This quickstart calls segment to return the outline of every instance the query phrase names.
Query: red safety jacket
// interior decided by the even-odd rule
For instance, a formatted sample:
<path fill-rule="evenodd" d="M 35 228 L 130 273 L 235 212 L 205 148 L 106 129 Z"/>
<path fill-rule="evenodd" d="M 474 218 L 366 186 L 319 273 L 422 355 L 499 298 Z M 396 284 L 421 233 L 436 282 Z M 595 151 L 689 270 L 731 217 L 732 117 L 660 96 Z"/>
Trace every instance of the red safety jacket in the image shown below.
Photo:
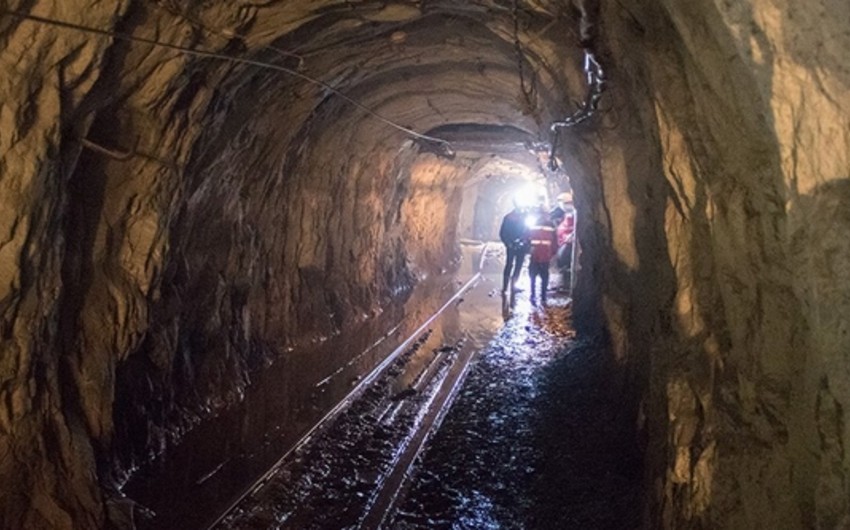
<path fill-rule="evenodd" d="M 556 229 L 548 219 L 548 215 L 541 215 L 536 224 L 530 230 L 531 256 L 531 261 L 535 263 L 548 263 L 557 254 L 557 242 Z"/>
<path fill-rule="evenodd" d="M 565 212 L 564 220 L 557 226 L 558 245 L 562 246 L 573 241 L 574 240 L 575 226 L 575 211 L 570 209 Z"/>

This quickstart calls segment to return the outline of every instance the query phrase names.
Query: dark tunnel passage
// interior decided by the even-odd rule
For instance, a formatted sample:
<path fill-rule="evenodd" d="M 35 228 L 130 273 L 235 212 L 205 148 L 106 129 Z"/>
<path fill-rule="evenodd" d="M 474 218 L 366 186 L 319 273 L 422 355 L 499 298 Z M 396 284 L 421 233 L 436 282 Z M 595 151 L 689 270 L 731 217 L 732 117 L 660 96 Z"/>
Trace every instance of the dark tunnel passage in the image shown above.
<path fill-rule="evenodd" d="M 850 523 L 850 420 L 850 244 L 845 236 L 850 225 L 850 36 L 846 1 L 743 0 L 737 3 L 616 0 L 113 0 L 5 0 L 0 6 L 0 454 L 0 529 L 126 528 L 151 516 L 133 484 L 168 492 L 169 468 L 192 478 L 182 493 L 228 478 L 250 484 L 324 417 L 359 407 L 347 397 L 391 372 L 410 348 L 431 352 L 428 341 L 478 327 L 495 337 L 528 337 L 517 349 L 436 344 L 426 369 L 466 389 L 443 393 L 451 412 L 429 420 L 439 428 L 408 491 L 434 495 L 434 477 L 457 472 L 449 457 L 468 455 L 456 434 L 493 427 L 502 410 L 520 411 L 500 424 L 503 431 L 530 428 L 522 417 L 552 417 L 541 439 L 555 456 L 534 468 L 554 480 L 538 511 L 523 497 L 524 520 L 439 519 L 454 528 L 547 527 L 542 521 L 594 521 L 577 511 L 559 520 L 551 508 L 578 491 L 569 476 L 596 477 L 594 496 L 627 491 L 629 524 L 646 528 L 846 528 Z M 568 189 L 574 198 L 579 252 L 572 279 L 554 278 L 550 308 L 528 306 L 528 284 L 501 316 L 498 227 L 516 193 L 530 186 L 551 201 Z M 530 372 L 550 358 L 553 371 L 523 379 L 501 364 L 507 351 Z M 428 526 L 401 499 L 393 527 Z M 235 439 L 257 442 L 257 461 L 242 462 Z M 588 452 L 622 440 L 623 461 Z M 390 385 L 389 402 L 371 402 L 390 411 L 408 395 Z M 594 425 L 586 437 L 554 426 L 559 422 Z M 442 358 L 469 358 L 469 371 L 445 368 Z M 490 469 L 514 460 L 494 451 Z M 595 360 L 581 379 L 579 358 Z M 532 380 L 537 391 L 523 394 L 522 382 Z"/>

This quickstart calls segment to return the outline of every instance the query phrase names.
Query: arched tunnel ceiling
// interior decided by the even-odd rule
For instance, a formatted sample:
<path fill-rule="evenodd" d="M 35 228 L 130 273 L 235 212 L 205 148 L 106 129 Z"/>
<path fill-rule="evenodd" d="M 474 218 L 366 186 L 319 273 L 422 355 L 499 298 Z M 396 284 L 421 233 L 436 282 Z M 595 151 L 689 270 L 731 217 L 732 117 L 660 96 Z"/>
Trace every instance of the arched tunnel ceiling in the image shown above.
<path fill-rule="evenodd" d="M 142 9 L 134 4 L 125 18 L 136 35 L 249 57 L 296 70 L 295 75 L 248 65 L 217 65 L 222 86 L 234 88 L 246 82 L 262 101 L 266 92 L 282 96 L 262 103 L 260 112 L 275 112 L 274 101 L 291 108 L 291 96 L 315 100 L 313 108 L 305 106 L 304 111 L 313 114 L 323 105 L 335 106 L 334 117 L 349 116 L 358 122 L 358 133 L 380 139 L 397 133 L 380 120 L 365 118 L 363 111 L 344 101 L 323 86 L 304 81 L 307 76 L 332 87 L 395 122 L 420 132 L 450 123 L 474 123 L 517 126 L 547 140 L 547 125 L 562 109 L 564 72 L 574 71 L 579 54 L 577 38 L 562 28 L 578 26 L 577 16 L 554 2 L 526 4 L 516 12 L 519 33 L 515 34 L 511 2 L 478 2 L 362 3 L 314 2 L 299 5 L 288 2 L 270 2 L 259 6 L 238 4 L 231 7 L 170 3 L 149 4 Z M 185 60 L 184 86 L 194 74 L 205 76 L 204 84 L 217 83 L 209 77 L 210 64 L 192 65 L 193 59 L 176 56 L 174 52 L 131 43 L 127 61 L 135 66 L 140 84 L 150 84 Z M 520 67 L 516 44 L 518 38 L 523 59 Z M 529 94 L 523 94 L 522 82 Z"/>
<path fill-rule="evenodd" d="M 39 19 L 0 16 L 3 64 L 13 75 L 0 78 L 4 99 L 0 144 L 4 168 L 27 168 L 2 181 L 16 207 L 0 211 L 0 224 L 11 239 L 0 251 L 24 257 L 19 267 L 0 269 L 0 304 L 17 356 L 46 359 L 53 377 L 36 383 L 51 400 L 72 402 L 80 432 L 64 434 L 92 441 L 88 447 L 126 472 L 149 447 L 133 447 L 127 433 L 145 428 L 147 444 L 158 445 L 186 410 L 208 410 L 208 399 L 218 403 L 247 384 L 246 357 L 284 352 L 354 324 L 373 313 L 378 304 L 410 288 L 421 271 L 440 270 L 453 255 L 464 180 L 497 171 L 522 173 L 538 164 L 529 150 L 505 151 L 520 130 L 525 141 L 548 142 L 548 125 L 584 90 L 577 37 L 578 12 L 555 2 L 521 2 L 514 18 L 512 2 L 165 1 L 67 2 L 12 0 L 3 8 Z M 452 141 L 478 147 L 459 152 L 455 160 L 439 158 L 389 121 L 419 135 L 453 124 L 472 125 L 468 133 L 492 127 L 491 146 L 458 128 Z M 37 481 L 61 475 L 69 497 L 95 499 L 83 460 L 58 454 Z M 18 440 L 38 440 L 51 402 L 13 427 Z M 30 388 L 27 370 L 7 376 L 7 388 Z M 79 508 L 78 525 L 97 528 L 95 509 Z M 158 413 L 145 412 L 150 392 L 163 401 Z M 39 325 L 51 330 L 33 341 L 24 336 Z M 10 508 L 16 517 L 36 516 L 23 505 Z M 42 270 L 37 283 L 29 282 L 23 270 Z"/>
<path fill-rule="evenodd" d="M 565 85 L 575 86 L 576 95 L 583 89 L 578 60 L 581 54 L 574 32 L 563 29 L 578 27 L 578 13 L 555 3 L 525 4 L 514 13 L 512 2 L 481 2 L 361 3 L 353 5 L 322 1 L 302 6 L 273 2 L 260 6 L 234 8 L 157 4 L 143 9 L 148 20 L 135 33 L 168 41 L 167 35 L 179 35 L 199 47 L 216 46 L 223 51 L 293 70 L 289 73 L 254 65 L 219 63 L 212 59 L 174 58 L 174 52 L 130 43 L 128 55 L 134 71 L 120 75 L 125 85 L 136 75 L 142 85 L 128 85 L 132 99 L 154 90 L 161 92 L 155 99 L 129 107 L 178 106 L 180 101 L 204 101 L 204 88 L 213 88 L 205 119 L 213 126 L 203 130 L 194 146 L 180 149 L 193 152 L 194 168 L 212 162 L 199 160 L 199 153 L 217 153 L 236 133 L 263 137 L 263 152 L 282 163 L 309 144 L 326 158 L 338 155 L 368 158 L 376 153 L 397 150 L 409 135 L 387 122 L 421 133 L 458 123 L 526 131 L 526 143 L 550 141 L 548 124 L 563 111 Z M 162 92 L 162 60 L 185 61 L 184 73 L 170 83 L 174 93 Z M 493 150 L 503 152 L 510 135 L 500 138 L 492 136 Z M 215 148 L 204 148 L 206 140 L 214 141 Z M 240 23 L 221 24 L 238 16 Z M 220 134 L 215 125 L 227 122 Z M 140 128 L 158 130 L 162 124 Z M 454 140 L 465 143 L 456 130 Z M 509 155 L 528 158 L 526 152 Z M 126 19 L 135 20 L 131 9 Z M 260 129 L 248 133 L 244 127 Z"/>
<path fill-rule="evenodd" d="M 458 211 L 486 175 L 534 175 L 553 120 L 567 117 L 587 90 L 581 63 L 589 12 L 600 29 L 590 42 L 611 75 L 603 112 L 556 142 L 575 191 L 582 259 L 574 309 L 582 333 L 610 337 L 614 358 L 631 370 L 628 421 L 641 421 L 648 445 L 646 480 L 652 491 L 647 517 L 671 527 L 835 527 L 847 520 L 850 383 L 846 352 L 850 350 L 848 240 L 849 3 L 831 0 L 652 1 L 461 0 L 381 1 L 304 0 L 7 0 L 0 7 L 0 446 L 0 520 L 16 528 L 98 528 L 106 526 L 105 489 L 199 418 L 237 398 L 250 380 L 249 366 L 297 354 L 298 349 L 374 317 L 383 303 L 405 295 L 420 278 L 450 262 L 456 250 Z M 458 148 L 454 159 L 413 138 L 421 134 L 443 135 Z"/>

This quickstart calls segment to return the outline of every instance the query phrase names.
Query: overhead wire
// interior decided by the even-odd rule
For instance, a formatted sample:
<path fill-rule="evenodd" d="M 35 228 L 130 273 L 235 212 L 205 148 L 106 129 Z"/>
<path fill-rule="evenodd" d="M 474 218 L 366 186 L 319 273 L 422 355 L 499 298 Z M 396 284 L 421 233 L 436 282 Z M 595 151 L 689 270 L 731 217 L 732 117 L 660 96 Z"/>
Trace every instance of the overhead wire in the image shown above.
<path fill-rule="evenodd" d="M 549 159 L 549 169 L 553 171 L 558 169 L 556 154 L 561 129 L 575 126 L 591 118 L 596 112 L 606 86 L 605 74 L 595 57 L 594 53 L 587 47 L 585 53 L 585 70 L 588 86 L 585 98 L 574 112 L 563 120 L 553 122 L 550 127 L 553 135 Z"/>
<path fill-rule="evenodd" d="M 440 146 L 436 151 L 447 156 L 453 156 L 454 152 L 449 141 L 420 133 L 394 122 L 363 104 L 348 96 L 336 88 L 325 82 L 290 68 L 275 64 L 221 53 L 201 50 L 119 32 L 92 27 L 56 19 L 0 8 L 0 15 L 4 15 L 45 24 L 109 37 L 122 41 L 132 43 L 142 43 L 176 51 L 198 57 L 227 61 L 238 64 L 253 66 L 284 73 L 327 90 L 346 102 L 385 124 L 397 129 L 418 140 Z"/>
<path fill-rule="evenodd" d="M 556 152 L 561 129 L 577 125 L 592 117 L 597 110 L 604 91 L 606 87 L 606 75 L 593 50 L 590 38 L 581 37 L 585 55 L 583 69 L 586 77 L 587 91 L 584 100 L 577 104 L 577 108 L 572 114 L 561 120 L 554 121 L 550 126 L 550 130 L 553 134 L 549 156 L 549 169 L 553 171 L 558 169 L 556 157 Z M 513 0 L 510 8 L 513 24 L 514 47 L 516 56 L 521 90 L 529 107 L 533 105 L 532 97 L 535 91 L 534 79 L 532 76 L 532 86 L 528 87 L 525 76 L 524 55 L 519 37 L 520 28 L 519 21 L 519 0 Z M 583 9 L 583 19 L 589 18 L 587 11 Z"/>
<path fill-rule="evenodd" d="M 534 97 L 535 89 L 534 81 L 535 79 L 532 75 L 531 86 L 528 88 L 525 76 L 525 57 L 519 35 L 520 31 L 518 10 L 519 12 L 519 0 L 513 0 L 511 13 L 513 21 L 513 29 L 514 45 L 520 82 L 520 88 L 524 96 L 526 105 L 529 111 L 533 112 L 535 105 Z"/>
<path fill-rule="evenodd" d="M 248 37 L 233 30 L 209 27 L 200 20 L 184 12 L 161 1 L 155 1 L 154 5 L 177 17 L 181 18 L 199 29 L 214 35 L 229 39 L 235 39 L 237 38 L 243 41 Z M 303 55 L 276 47 L 270 44 L 266 44 L 261 47 L 261 50 L 270 50 L 283 57 L 293 58 L 298 61 L 298 71 L 302 70 L 305 61 Z"/>

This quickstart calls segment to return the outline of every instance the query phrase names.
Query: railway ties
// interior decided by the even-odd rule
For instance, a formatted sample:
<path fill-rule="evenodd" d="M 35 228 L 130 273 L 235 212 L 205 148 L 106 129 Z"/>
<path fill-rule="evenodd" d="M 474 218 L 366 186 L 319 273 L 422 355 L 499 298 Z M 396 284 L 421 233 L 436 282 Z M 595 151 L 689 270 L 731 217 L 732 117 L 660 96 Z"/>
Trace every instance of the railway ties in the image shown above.
<path fill-rule="evenodd" d="M 403 494 L 410 470 L 417 456 L 448 410 L 478 349 L 489 334 L 495 334 L 502 322 L 500 299 L 492 294 L 500 279 L 497 275 L 475 274 L 445 305 L 376 370 L 362 380 L 358 387 L 291 451 L 260 479 L 209 528 L 232 530 L 246 528 L 355 528 L 374 529 L 381 528 Z"/>

